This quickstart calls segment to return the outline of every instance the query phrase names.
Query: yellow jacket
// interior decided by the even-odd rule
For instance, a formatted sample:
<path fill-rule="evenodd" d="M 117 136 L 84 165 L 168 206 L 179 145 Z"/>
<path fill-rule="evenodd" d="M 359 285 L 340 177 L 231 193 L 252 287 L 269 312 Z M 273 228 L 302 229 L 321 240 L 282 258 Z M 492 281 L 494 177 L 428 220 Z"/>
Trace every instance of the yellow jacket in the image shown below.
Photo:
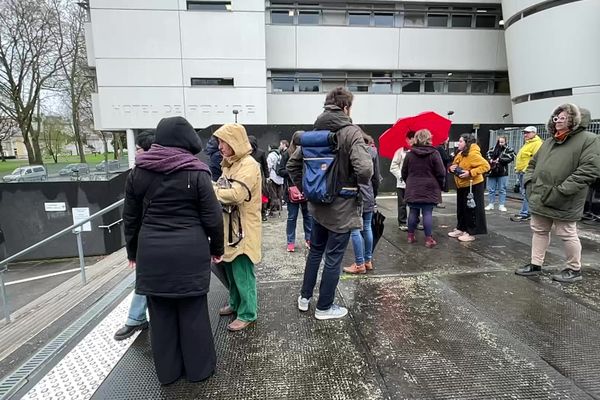
<path fill-rule="evenodd" d="M 516 158 L 515 171 L 518 172 L 525 172 L 531 159 L 537 152 L 542 145 L 543 141 L 538 135 L 531 139 L 526 141 L 519 151 Z"/>
<path fill-rule="evenodd" d="M 480 147 L 476 144 L 472 144 L 466 157 L 460 151 L 455 157 L 453 163 L 457 165 L 465 171 L 470 171 L 471 176 L 466 178 L 460 178 L 455 175 L 455 183 L 457 188 L 469 187 L 471 178 L 474 184 L 482 183 L 484 179 L 483 174 L 490 170 L 490 166 L 487 160 L 482 156 Z"/>
<path fill-rule="evenodd" d="M 223 213 L 225 241 L 225 248 L 224 261 L 231 262 L 238 256 L 243 254 L 247 255 L 254 264 L 260 262 L 261 258 L 262 231 L 261 212 L 261 202 L 262 198 L 260 165 L 251 157 L 252 150 L 244 126 L 237 124 L 225 124 L 216 131 L 213 135 L 230 145 L 235 154 L 227 158 L 223 158 L 221 178 L 226 178 L 236 180 L 231 182 L 231 188 L 223 188 L 216 185 L 215 192 L 218 200 L 225 205 L 239 205 L 243 237 L 241 241 L 235 246 L 228 245 L 229 239 L 229 226 L 231 214 Z M 232 221 L 236 232 L 239 231 L 237 215 Z M 252 197 L 248 202 L 249 196 L 248 189 Z"/>

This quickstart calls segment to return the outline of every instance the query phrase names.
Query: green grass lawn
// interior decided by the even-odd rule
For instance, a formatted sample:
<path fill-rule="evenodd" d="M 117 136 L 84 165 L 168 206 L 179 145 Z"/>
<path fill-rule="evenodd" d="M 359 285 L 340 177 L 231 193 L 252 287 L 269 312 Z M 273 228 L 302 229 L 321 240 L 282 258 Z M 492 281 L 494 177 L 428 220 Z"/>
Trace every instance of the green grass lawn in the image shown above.
<path fill-rule="evenodd" d="M 79 157 L 76 155 L 65 155 L 58 157 L 58 163 L 54 163 L 54 160 L 50 158 L 44 158 L 44 164 L 49 172 L 50 173 L 55 173 L 66 165 L 72 163 L 79 163 Z M 28 165 L 28 161 L 20 159 L 18 160 L 6 160 L 6 162 L 0 162 L 0 177 L 10 173 L 15 169 L 19 167 Z M 90 155 L 86 155 L 86 161 L 90 166 L 90 170 L 97 164 L 104 161 L 104 154 Z M 127 163 L 127 156 L 120 158 L 121 162 Z M 114 159 L 113 153 L 109 153 L 108 158 L 110 160 Z"/>

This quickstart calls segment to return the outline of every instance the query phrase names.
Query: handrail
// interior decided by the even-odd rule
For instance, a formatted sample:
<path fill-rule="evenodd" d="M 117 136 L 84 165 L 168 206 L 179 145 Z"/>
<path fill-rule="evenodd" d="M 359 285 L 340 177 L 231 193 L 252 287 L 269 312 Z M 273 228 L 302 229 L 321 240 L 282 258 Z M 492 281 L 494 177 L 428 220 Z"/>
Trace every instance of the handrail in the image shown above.
<path fill-rule="evenodd" d="M 122 199 L 99 211 L 83 220 L 73 224 L 68 227 L 33 245 L 1 261 L 0 262 L 0 296 L 2 303 L 5 321 L 10 324 L 10 316 L 4 279 L 4 273 L 6 272 L 8 263 L 48 243 L 53 240 L 63 236 L 69 233 L 73 233 L 76 235 L 81 274 L 83 284 L 86 285 L 85 264 L 83 256 L 83 248 L 81 236 L 81 229 L 78 228 L 98 217 L 123 205 L 125 200 Z M 121 222 L 121 220 L 109 225 L 109 232 L 111 226 Z"/>
<path fill-rule="evenodd" d="M 119 224 L 123 222 L 123 220 L 122 218 L 108 225 L 99 225 L 98 228 L 101 229 L 107 229 L 109 233 L 111 232 L 111 228 L 114 226 Z"/>

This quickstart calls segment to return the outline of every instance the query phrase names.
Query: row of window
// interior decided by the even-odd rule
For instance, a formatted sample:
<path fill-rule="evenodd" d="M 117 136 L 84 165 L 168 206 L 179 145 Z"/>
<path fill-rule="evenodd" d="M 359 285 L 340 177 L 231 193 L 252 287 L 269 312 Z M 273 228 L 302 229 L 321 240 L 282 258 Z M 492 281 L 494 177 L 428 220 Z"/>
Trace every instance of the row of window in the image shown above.
<path fill-rule="evenodd" d="M 353 76 L 350 72 L 347 77 L 321 76 L 311 75 L 307 73 L 291 73 L 287 75 L 280 73 L 275 73 L 270 77 L 271 93 L 313 92 L 327 92 L 336 87 L 342 86 L 347 87 L 350 91 L 360 93 L 392 94 L 397 93 L 417 93 L 490 94 L 509 94 L 509 88 L 508 77 L 503 73 L 492 74 L 464 73 L 451 73 L 401 72 L 403 73 L 373 73 L 371 77 L 361 76 Z"/>
<path fill-rule="evenodd" d="M 568 96 L 572 96 L 572 87 L 567 89 L 560 89 L 538 92 L 532 93 L 516 97 L 512 99 L 513 104 L 517 104 L 529 101 L 537 100 L 556 97 Z"/>

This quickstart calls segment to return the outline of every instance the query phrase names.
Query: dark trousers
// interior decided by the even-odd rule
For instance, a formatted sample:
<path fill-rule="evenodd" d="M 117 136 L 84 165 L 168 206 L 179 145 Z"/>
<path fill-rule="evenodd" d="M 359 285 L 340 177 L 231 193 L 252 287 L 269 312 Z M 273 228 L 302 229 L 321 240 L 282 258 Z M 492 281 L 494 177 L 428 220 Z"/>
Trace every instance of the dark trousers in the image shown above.
<path fill-rule="evenodd" d="M 467 208 L 467 197 L 469 193 L 469 187 L 463 188 L 457 188 L 457 229 L 470 234 L 470 235 L 487 234 L 487 227 L 485 209 L 485 199 L 484 192 L 486 183 L 483 182 L 473 185 L 472 190 L 476 206 L 475 208 Z"/>
<path fill-rule="evenodd" d="M 317 278 L 320 264 L 324 254 L 325 260 L 324 269 L 322 274 L 317 305 L 317 309 L 322 310 L 328 310 L 333 304 L 335 294 L 341 271 L 341 263 L 350 238 L 350 232 L 344 233 L 337 233 L 329 230 L 321 225 L 313 219 L 311 235 L 311 245 L 305 268 L 303 284 L 301 292 L 301 296 L 308 299 L 312 297 Z"/>
<path fill-rule="evenodd" d="M 401 225 L 406 225 L 407 223 L 407 211 L 405 199 L 404 200 L 405 194 L 405 189 L 403 188 L 397 188 L 397 192 L 398 212 L 398 224 Z"/>
<path fill-rule="evenodd" d="M 216 355 L 208 311 L 207 295 L 182 298 L 168 298 L 152 296 L 147 296 L 150 316 L 150 330 L 152 349 L 157 376 L 160 384 L 170 384 L 185 375 L 189 381 L 195 382 L 203 380 L 211 376 L 214 372 L 216 364 Z"/>

